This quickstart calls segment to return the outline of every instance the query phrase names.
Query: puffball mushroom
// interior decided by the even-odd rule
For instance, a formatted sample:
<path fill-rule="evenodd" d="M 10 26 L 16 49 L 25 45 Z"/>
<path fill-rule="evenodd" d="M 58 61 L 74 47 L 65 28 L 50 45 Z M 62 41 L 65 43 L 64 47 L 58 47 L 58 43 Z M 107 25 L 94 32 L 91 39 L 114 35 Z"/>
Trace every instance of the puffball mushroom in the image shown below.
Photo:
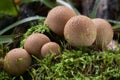
<path fill-rule="evenodd" d="M 41 51 L 41 47 L 46 43 L 51 41 L 50 40 L 46 35 L 39 33 L 36 33 L 32 34 L 25 40 L 24 47 L 30 54 L 35 56 L 39 58 L 41 58 L 40 51 Z"/>
<path fill-rule="evenodd" d="M 4 70 L 9 73 L 13 75 L 18 75 L 23 74 L 30 65 L 32 60 L 31 61 L 31 56 L 29 54 L 25 49 L 20 48 L 16 48 L 14 49 L 13 49 L 7 53 L 7 54 L 4 59 Z"/>
<path fill-rule="evenodd" d="M 45 44 L 44 44 L 42 48 L 41 49 L 41 56 L 44 57 L 51 54 L 52 53 L 56 55 L 60 54 L 60 47 L 57 43 L 53 42 L 49 42 Z"/>
<path fill-rule="evenodd" d="M 76 16 L 76 13 L 71 9 L 65 6 L 58 6 L 54 8 L 48 13 L 48 14 L 46 19 L 44 23 L 47 24 L 52 31 L 57 34 L 63 36 L 64 27 L 66 23 L 71 17 Z"/>
<path fill-rule="evenodd" d="M 69 45 L 73 46 L 77 48 L 81 47 L 90 46 L 93 44 L 96 38 L 96 32 L 97 34 L 96 29 L 96 27 L 90 18 L 86 17 L 87 16 L 79 15 L 81 16 L 76 16 L 71 18 L 66 24 L 64 30 L 64 36 Z"/>
<path fill-rule="evenodd" d="M 108 42 L 109 44 L 110 42 L 113 38 L 113 32 L 112 27 L 109 22 L 103 19 L 99 18 L 94 18 L 96 19 L 92 19 L 92 20 L 96 26 L 97 28 L 97 35 L 95 43 L 96 47 L 100 48 L 101 49 L 102 49 L 107 46 Z"/>

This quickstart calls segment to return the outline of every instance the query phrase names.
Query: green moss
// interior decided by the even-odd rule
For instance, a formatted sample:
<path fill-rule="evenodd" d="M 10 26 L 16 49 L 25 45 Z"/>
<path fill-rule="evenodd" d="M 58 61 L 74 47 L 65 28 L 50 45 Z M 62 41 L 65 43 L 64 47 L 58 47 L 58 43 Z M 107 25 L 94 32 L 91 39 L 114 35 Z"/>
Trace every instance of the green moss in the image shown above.
<path fill-rule="evenodd" d="M 110 50 L 98 52 L 98 51 L 91 50 L 88 48 L 83 48 L 75 50 L 76 49 L 66 49 L 66 43 L 62 42 L 61 42 L 62 52 L 59 56 L 54 57 L 53 55 L 48 56 L 43 59 L 39 59 L 33 56 L 32 55 L 33 61 L 33 62 L 31 66 L 30 67 L 27 72 L 22 75 L 18 76 L 12 76 L 8 74 L 3 70 L 0 72 L 0 76 L 1 80 L 25 80 L 29 78 L 29 80 L 40 80 L 38 79 L 47 80 L 108 80 L 112 79 L 117 80 L 120 78 L 120 69 L 119 60 L 120 50 L 114 51 Z M 41 24 L 32 27 L 26 32 L 22 41 L 21 42 L 21 46 L 22 48 L 24 44 L 24 40 L 31 34 L 36 32 L 45 33 L 49 33 L 50 35 L 50 31 L 48 27 L 48 26 L 45 25 L 40 23 Z"/>
<path fill-rule="evenodd" d="M 77 79 L 84 80 L 100 80 L 104 79 L 105 80 L 107 79 L 108 80 L 113 78 L 116 79 L 120 78 L 120 67 L 117 65 L 115 60 L 119 51 L 116 51 L 116 54 L 115 54 L 111 51 L 95 52 L 97 51 L 89 51 L 89 53 L 84 51 L 85 50 L 67 50 L 65 49 L 62 53 L 62 54 L 56 57 L 51 56 L 47 56 L 47 57 L 41 60 L 38 59 L 34 57 L 36 61 L 39 66 L 36 70 L 35 70 L 37 74 L 40 74 L 40 76 L 42 79 L 49 80 L 54 80 L 58 79 L 59 80 L 68 80 L 72 79 L 79 80 Z"/>
<path fill-rule="evenodd" d="M 20 47 L 23 47 L 25 39 L 30 35 L 33 33 L 46 33 L 44 32 L 50 33 L 50 30 L 47 25 L 46 25 L 41 22 L 37 25 L 36 26 L 32 26 L 29 30 L 28 28 L 28 31 L 24 34 L 23 39 L 20 44 Z"/>

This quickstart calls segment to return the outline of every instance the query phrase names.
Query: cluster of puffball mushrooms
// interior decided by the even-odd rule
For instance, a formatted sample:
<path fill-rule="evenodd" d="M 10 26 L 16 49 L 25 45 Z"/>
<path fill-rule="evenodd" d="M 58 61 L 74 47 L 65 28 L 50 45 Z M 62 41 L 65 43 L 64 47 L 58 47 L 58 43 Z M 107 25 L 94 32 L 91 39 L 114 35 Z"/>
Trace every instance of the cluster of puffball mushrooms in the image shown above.
<path fill-rule="evenodd" d="M 87 46 L 85 47 L 94 45 L 100 49 L 104 48 L 112 40 L 113 36 L 113 31 L 111 26 L 106 20 L 98 18 L 92 19 L 88 18 L 87 16 L 81 15 L 76 15 L 76 13 L 71 9 L 65 6 L 58 6 L 54 8 L 48 13 L 46 20 L 43 22 L 48 25 L 51 30 L 52 31 L 56 34 L 64 37 L 68 44 L 72 46 L 77 48 Z M 24 49 L 20 48 L 15 48 L 8 52 L 4 59 L 4 67 L 5 71 L 13 75 L 18 75 L 23 74 L 30 65 L 32 61 L 31 56 L 32 55 L 33 55 L 40 59 L 46 57 L 47 55 L 52 53 L 56 55 L 59 55 L 61 52 L 60 46 L 55 42 L 50 41 L 50 40 L 45 34 L 39 33 L 33 33 L 25 40 L 24 45 Z"/>

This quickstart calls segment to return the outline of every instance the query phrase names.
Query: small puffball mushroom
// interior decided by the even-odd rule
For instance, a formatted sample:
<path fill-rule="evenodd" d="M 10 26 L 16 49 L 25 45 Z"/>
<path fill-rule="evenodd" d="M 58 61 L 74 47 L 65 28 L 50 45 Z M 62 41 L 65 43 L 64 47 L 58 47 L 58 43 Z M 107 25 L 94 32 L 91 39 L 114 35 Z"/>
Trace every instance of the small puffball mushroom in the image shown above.
<path fill-rule="evenodd" d="M 79 15 L 81 16 L 76 16 L 71 18 L 66 24 L 64 30 L 64 36 L 68 43 L 68 44 L 77 48 L 81 47 L 90 46 L 93 44 L 96 38 L 96 32 L 97 34 L 96 30 L 96 27 L 90 18 L 86 17 L 87 16 Z"/>
<path fill-rule="evenodd" d="M 46 19 L 44 23 L 48 25 L 53 32 L 59 35 L 63 36 L 64 27 L 66 23 L 71 17 L 76 16 L 76 13 L 71 9 L 65 6 L 58 6 L 54 8 L 48 13 L 48 14 Z"/>
<path fill-rule="evenodd" d="M 96 19 L 92 19 L 92 20 L 96 26 L 97 28 L 97 35 L 95 43 L 96 47 L 101 48 L 99 49 L 103 49 L 106 45 L 107 47 L 108 42 L 109 44 L 110 42 L 113 38 L 113 33 L 112 26 L 110 25 L 111 24 L 106 21 L 106 20 L 99 18 L 94 18 Z"/>
<path fill-rule="evenodd" d="M 39 33 L 35 33 L 31 35 L 25 40 L 24 47 L 30 54 L 35 56 L 39 58 L 41 58 L 40 51 L 41 51 L 41 47 L 46 43 L 51 41 L 50 40 L 46 35 Z"/>
<path fill-rule="evenodd" d="M 53 42 L 49 42 L 45 44 L 44 44 L 42 48 L 41 49 L 41 56 L 44 57 L 51 54 L 52 53 L 56 55 L 60 54 L 60 47 L 57 43 Z"/>
<path fill-rule="evenodd" d="M 4 70 L 10 74 L 15 75 L 20 75 L 24 73 L 28 68 L 30 65 L 32 60 L 30 55 L 29 54 L 25 49 L 20 48 L 16 48 L 14 49 L 13 49 L 7 53 L 7 54 L 4 59 Z"/>

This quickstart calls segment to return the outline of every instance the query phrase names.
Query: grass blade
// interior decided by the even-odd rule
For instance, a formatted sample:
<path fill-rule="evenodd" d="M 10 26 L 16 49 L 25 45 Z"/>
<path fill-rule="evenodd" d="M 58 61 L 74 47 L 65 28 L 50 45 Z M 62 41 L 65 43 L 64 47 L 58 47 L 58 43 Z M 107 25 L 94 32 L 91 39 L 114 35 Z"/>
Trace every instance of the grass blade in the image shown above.
<path fill-rule="evenodd" d="M 58 5 L 50 0 L 24 0 L 21 2 L 32 2 L 39 1 L 47 6 L 47 7 L 52 8 Z"/>
<path fill-rule="evenodd" d="M 111 28 L 116 29 L 120 29 L 120 25 L 115 25 Z"/>
<path fill-rule="evenodd" d="M 120 21 L 112 20 L 108 19 L 107 21 L 108 21 L 115 24 L 120 24 Z"/>
<path fill-rule="evenodd" d="M 42 4 L 43 2 L 47 7 L 52 8 L 56 6 L 57 6 L 57 4 L 52 2 L 53 1 L 47 0 L 40 0 Z"/>
<path fill-rule="evenodd" d="M 35 16 L 31 17 L 29 17 L 18 21 L 12 24 L 4 29 L 0 31 L 0 35 L 4 34 L 4 33 L 13 28 L 14 28 L 14 27 L 27 22 L 34 20 L 38 20 L 45 19 L 45 17 Z"/>
<path fill-rule="evenodd" d="M 66 0 L 71 6 L 78 16 L 79 15 L 82 14 L 75 8 L 73 4 L 70 0 Z"/>
<path fill-rule="evenodd" d="M 7 35 L 3 36 L 0 36 L 0 44 L 3 43 L 8 43 L 11 42 L 9 43 L 13 42 L 13 36 L 11 35 Z"/>
<path fill-rule="evenodd" d="M 95 0 L 95 5 L 94 3 L 93 11 L 89 13 L 88 14 L 89 17 L 92 18 L 96 18 L 97 11 L 100 5 L 100 0 Z"/>

